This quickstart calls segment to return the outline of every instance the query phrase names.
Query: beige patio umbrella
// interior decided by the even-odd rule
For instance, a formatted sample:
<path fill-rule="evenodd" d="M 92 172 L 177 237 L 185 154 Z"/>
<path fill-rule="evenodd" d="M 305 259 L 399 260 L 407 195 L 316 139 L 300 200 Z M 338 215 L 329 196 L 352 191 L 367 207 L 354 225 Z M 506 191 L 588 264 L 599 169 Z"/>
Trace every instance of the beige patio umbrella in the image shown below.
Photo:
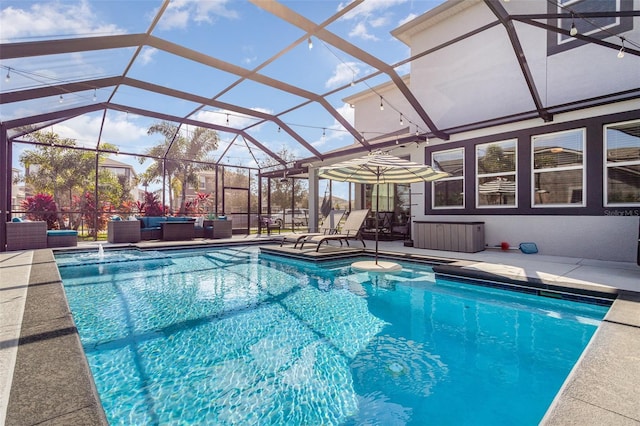
<path fill-rule="evenodd" d="M 433 181 L 450 176 L 445 172 L 436 170 L 429 165 L 415 163 L 377 150 L 365 156 L 319 168 L 318 177 L 340 181 L 358 183 L 378 184 L 395 183 L 411 183 Z M 376 198 L 376 208 L 375 217 L 376 221 L 375 242 L 375 262 L 371 269 L 373 271 L 387 269 L 379 267 L 378 258 L 378 214 L 377 210 L 378 202 Z M 394 266 L 388 265 L 393 269 L 398 269 L 399 265 Z M 380 193 L 378 189 L 376 196 Z"/>

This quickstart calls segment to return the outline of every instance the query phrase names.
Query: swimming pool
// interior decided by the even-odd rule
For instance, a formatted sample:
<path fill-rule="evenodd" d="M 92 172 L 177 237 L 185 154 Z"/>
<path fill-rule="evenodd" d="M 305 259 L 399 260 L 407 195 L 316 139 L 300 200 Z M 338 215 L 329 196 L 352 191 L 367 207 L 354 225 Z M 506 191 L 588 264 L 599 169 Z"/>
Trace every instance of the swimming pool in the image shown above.
<path fill-rule="evenodd" d="M 131 251 L 76 255 L 56 254 L 66 294 L 109 422 L 115 424 L 537 424 L 606 313 L 608 306 L 553 299 L 437 278 L 429 267 L 406 262 L 401 273 L 382 276 L 352 271 L 348 260 L 315 264 L 262 254 L 257 247 L 231 247 L 205 250 L 148 252 Z"/>

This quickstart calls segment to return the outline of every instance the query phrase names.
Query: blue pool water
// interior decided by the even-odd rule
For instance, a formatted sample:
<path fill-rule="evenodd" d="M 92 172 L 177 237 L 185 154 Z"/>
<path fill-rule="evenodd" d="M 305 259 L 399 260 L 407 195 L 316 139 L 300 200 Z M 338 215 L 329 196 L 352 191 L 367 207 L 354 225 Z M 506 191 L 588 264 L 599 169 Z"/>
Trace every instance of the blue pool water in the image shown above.
<path fill-rule="evenodd" d="M 262 254 L 254 247 L 231 247 L 198 251 L 143 252 L 127 251 L 56 256 L 65 289 L 107 417 L 111 424 L 141 425 L 162 424 L 394 425 L 417 424 L 537 424 L 606 313 L 609 307 L 547 298 L 437 278 L 429 267 L 406 262 L 401 273 L 381 276 L 351 270 L 349 261 L 314 264 Z"/>

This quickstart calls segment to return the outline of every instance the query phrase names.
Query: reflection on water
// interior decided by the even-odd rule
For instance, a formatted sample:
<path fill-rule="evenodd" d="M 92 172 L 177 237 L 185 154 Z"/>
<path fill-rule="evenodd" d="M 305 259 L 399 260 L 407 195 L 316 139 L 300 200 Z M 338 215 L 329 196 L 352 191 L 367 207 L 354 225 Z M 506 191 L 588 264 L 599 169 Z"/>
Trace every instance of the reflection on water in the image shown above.
<path fill-rule="evenodd" d="M 431 269 L 409 264 L 398 274 L 375 274 L 352 271 L 348 263 L 309 263 L 259 256 L 254 248 L 228 248 L 199 252 L 176 252 L 142 260 L 137 252 L 129 261 L 91 263 L 92 258 L 64 259 L 60 269 L 69 301 L 110 424 L 422 424 L 426 419 L 435 424 L 494 424 L 537 423 L 604 315 L 607 308 L 548 299 L 435 279 Z M 124 258 L 127 253 L 104 252 L 104 258 Z"/>

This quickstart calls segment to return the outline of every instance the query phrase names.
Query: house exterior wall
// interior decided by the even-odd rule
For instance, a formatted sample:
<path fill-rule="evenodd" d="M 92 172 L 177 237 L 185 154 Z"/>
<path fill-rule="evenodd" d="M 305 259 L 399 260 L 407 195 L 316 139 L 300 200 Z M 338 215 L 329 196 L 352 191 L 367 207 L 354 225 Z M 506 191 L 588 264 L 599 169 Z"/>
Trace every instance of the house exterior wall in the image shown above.
<path fill-rule="evenodd" d="M 99 166 L 100 169 L 107 170 L 114 174 L 114 175 L 123 179 L 129 185 L 131 198 L 135 201 L 144 200 L 144 194 L 141 198 L 137 186 L 137 176 L 134 168 L 130 165 L 107 157 Z"/>
<path fill-rule="evenodd" d="M 441 130 L 464 124 L 531 110 L 535 107 L 503 25 L 498 25 L 417 59 L 411 64 L 411 89 Z M 549 56 L 547 49 L 547 31 L 519 22 L 513 22 L 542 104 L 548 107 L 625 90 L 637 88 L 640 83 L 640 58 L 627 54 L 623 60 L 618 60 L 616 50 L 593 44 L 583 44 L 577 39 L 566 43 L 575 47 Z M 483 3 L 478 3 L 422 31 L 411 36 L 411 54 L 415 55 L 433 48 L 448 34 L 449 40 L 461 33 L 496 20 L 494 16 Z M 502 3 L 510 12 L 522 14 L 547 13 L 547 3 L 528 1 Z M 635 18 L 634 29 L 622 34 L 630 39 L 638 39 L 640 31 L 639 19 Z M 620 44 L 618 37 L 609 37 L 608 41 Z M 634 1 L 635 10 L 640 9 L 640 1 Z"/>
<path fill-rule="evenodd" d="M 537 118 L 460 133 L 452 132 L 448 141 L 433 138 L 390 148 L 394 155 L 410 155 L 412 161 L 431 165 L 433 153 L 454 148 L 464 148 L 463 206 L 455 208 L 433 208 L 433 183 L 412 185 L 413 221 L 485 221 L 486 246 L 495 246 L 504 241 L 515 247 L 521 242 L 536 242 L 541 254 L 636 263 L 640 203 L 634 202 L 606 205 L 606 163 L 604 143 L 604 125 L 640 120 L 640 104 L 637 99 L 606 103 L 564 113 L 556 113 L 549 123 Z M 431 51 L 435 47 L 471 30 L 497 20 L 484 2 L 452 2 L 451 8 L 404 25 L 393 33 L 410 45 L 412 55 L 430 51 L 411 64 L 410 89 L 440 130 L 446 131 L 462 125 L 537 110 L 503 25 L 498 24 L 471 37 Z M 640 84 L 640 58 L 629 54 L 618 60 L 616 49 L 570 40 L 564 50 L 549 53 L 546 30 L 514 21 L 515 27 L 542 106 L 550 107 L 639 88 Z M 584 129 L 582 203 L 537 206 L 533 199 L 537 190 L 534 175 L 532 139 L 535 135 Z M 476 146 L 514 139 L 517 152 L 515 206 L 478 206 Z M 358 130 L 385 127 L 385 134 L 401 130 L 395 111 L 390 119 L 381 117 L 388 111 L 379 111 L 379 95 L 368 93 L 346 99 L 355 106 L 355 126 Z M 511 14 L 549 13 L 547 2 L 500 2 Z M 424 131 L 426 127 L 405 101 L 392 95 L 393 89 L 387 89 L 385 98 L 395 99 L 399 110 Z M 623 36 L 635 40 L 640 39 L 640 19 L 627 20 Z M 621 6 L 640 10 L 640 0 L 623 1 Z M 620 44 L 617 36 L 610 36 L 607 41 Z M 408 129 L 407 134 L 415 133 L 415 127 Z"/>
<path fill-rule="evenodd" d="M 20 170 L 12 167 L 11 199 L 11 209 L 19 210 L 22 202 L 25 200 L 25 186 L 18 183 L 18 179 L 20 175 Z"/>
<path fill-rule="evenodd" d="M 505 241 L 514 246 L 526 241 L 536 242 L 541 254 L 629 262 L 635 262 L 640 216 L 640 205 L 636 203 L 606 206 L 604 200 L 604 188 L 603 127 L 607 124 L 640 119 L 640 109 L 632 110 L 633 101 L 610 106 L 605 106 L 570 114 L 571 117 L 556 116 L 555 122 L 534 125 L 535 120 L 526 123 L 453 136 L 450 141 L 430 144 L 421 151 L 415 153 L 412 159 L 430 164 L 433 153 L 444 149 L 465 148 L 464 209 L 432 208 L 433 184 L 418 184 L 414 189 L 423 195 L 419 201 L 416 196 L 411 199 L 420 206 L 413 212 L 415 220 L 470 221 L 484 221 L 487 246 L 495 246 Z M 535 184 L 532 180 L 531 167 L 531 137 L 535 135 L 584 128 L 586 133 L 584 206 L 535 206 L 532 199 L 535 193 Z M 517 178 L 517 206 L 482 208 L 476 205 L 476 189 L 475 148 L 477 144 L 513 138 L 517 139 L 518 153 Z"/>

